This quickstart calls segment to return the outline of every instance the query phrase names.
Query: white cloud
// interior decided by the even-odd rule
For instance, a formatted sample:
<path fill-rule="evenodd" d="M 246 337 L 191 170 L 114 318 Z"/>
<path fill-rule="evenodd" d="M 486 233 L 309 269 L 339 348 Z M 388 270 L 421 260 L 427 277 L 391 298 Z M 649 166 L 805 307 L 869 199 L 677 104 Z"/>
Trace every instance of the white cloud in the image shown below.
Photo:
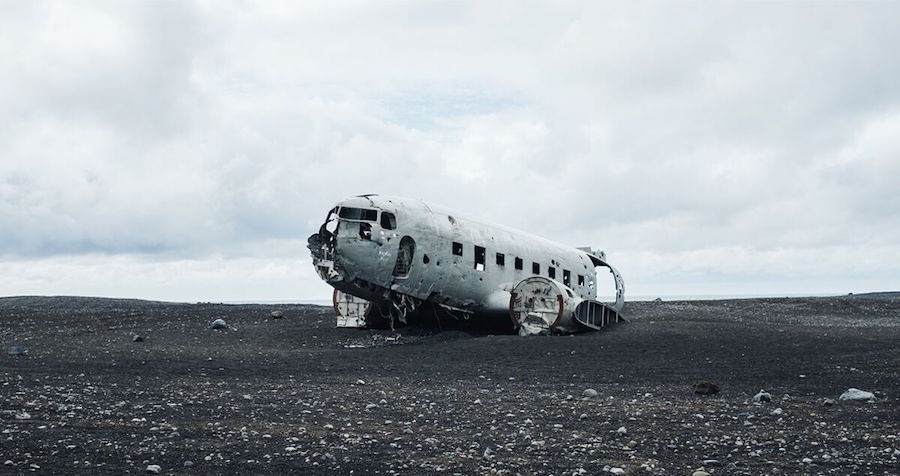
<path fill-rule="evenodd" d="M 349 194 L 382 192 L 426 199 L 572 244 L 601 246 L 624 272 L 629 289 L 642 293 L 826 292 L 900 287 L 900 264 L 894 264 L 900 231 L 894 182 L 900 175 L 900 89 L 893 45 L 900 43 L 900 7 L 887 3 L 697 5 L 689 3 L 461 3 L 457 2 L 93 3 L 31 2 L 7 6 L 0 27 L 0 251 L 3 293 L 78 293 L 192 300 L 273 299 L 327 297 L 327 288 L 317 283 L 304 246 L 332 203 Z"/>

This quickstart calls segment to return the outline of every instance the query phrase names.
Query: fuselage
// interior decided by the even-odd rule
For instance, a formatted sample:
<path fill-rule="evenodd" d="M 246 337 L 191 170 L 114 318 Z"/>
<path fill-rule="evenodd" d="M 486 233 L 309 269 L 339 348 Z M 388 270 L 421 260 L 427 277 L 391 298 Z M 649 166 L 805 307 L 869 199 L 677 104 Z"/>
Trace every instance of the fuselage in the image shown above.
<path fill-rule="evenodd" d="M 560 282 L 580 299 L 594 300 L 598 291 L 595 266 L 605 265 L 600 258 L 581 249 L 567 246 L 517 230 L 481 222 L 418 200 L 378 195 L 366 195 L 344 199 L 331 210 L 322 231 L 310 238 L 312 251 L 315 236 L 327 237 L 326 253 L 317 258 L 314 250 L 314 261 L 321 277 L 338 290 L 377 303 L 397 294 L 468 313 L 491 312 L 509 313 L 511 291 L 516 284 L 531 276 L 543 276 Z"/>

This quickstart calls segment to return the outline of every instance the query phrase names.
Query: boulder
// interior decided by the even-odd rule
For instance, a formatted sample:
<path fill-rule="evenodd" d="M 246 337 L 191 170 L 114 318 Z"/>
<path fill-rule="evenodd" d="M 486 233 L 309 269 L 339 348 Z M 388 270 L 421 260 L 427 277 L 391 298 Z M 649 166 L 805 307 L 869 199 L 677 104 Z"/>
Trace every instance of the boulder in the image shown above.
<path fill-rule="evenodd" d="M 769 402 L 773 399 L 770 393 L 763 391 L 765 390 L 760 390 L 760 392 L 755 395 L 754 394 L 753 401 L 755 403 L 760 403 Z"/>
<path fill-rule="evenodd" d="M 583 397 L 586 398 L 594 398 L 598 396 L 598 392 L 594 389 L 590 388 L 583 390 Z"/>
<path fill-rule="evenodd" d="M 850 388 L 840 395 L 839 399 L 842 401 L 871 402 L 875 402 L 875 395 L 871 392 L 864 391 L 854 388 Z"/>
<path fill-rule="evenodd" d="M 213 329 L 225 329 L 228 327 L 226 323 L 223 319 L 219 318 L 219 319 L 214 320 L 211 325 L 212 330 Z"/>
<path fill-rule="evenodd" d="M 280 319 L 284 316 L 282 311 L 280 310 L 273 310 L 270 314 L 270 316 L 274 319 Z"/>
<path fill-rule="evenodd" d="M 700 380 L 695 383 L 694 390 L 694 394 L 709 395 L 717 394 L 720 389 L 718 385 L 707 380 Z"/>

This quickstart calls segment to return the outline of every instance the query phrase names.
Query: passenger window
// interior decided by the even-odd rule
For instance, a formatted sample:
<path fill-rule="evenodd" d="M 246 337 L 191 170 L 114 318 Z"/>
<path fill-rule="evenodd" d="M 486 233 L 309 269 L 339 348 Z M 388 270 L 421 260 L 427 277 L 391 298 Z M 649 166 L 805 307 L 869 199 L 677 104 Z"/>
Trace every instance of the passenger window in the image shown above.
<path fill-rule="evenodd" d="M 496 264 L 499 266 L 505 266 L 505 255 L 501 253 L 496 253 Z"/>
<path fill-rule="evenodd" d="M 548 267 L 548 274 L 550 278 L 555 279 L 556 275 L 555 268 L 551 266 L 552 267 Z"/>
<path fill-rule="evenodd" d="M 571 280 L 570 271 L 568 270 L 563 270 L 563 284 L 568 287 L 572 286 L 571 285 Z"/>
<path fill-rule="evenodd" d="M 579 286 L 583 286 L 585 281 L 585 280 L 584 276 L 579 274 L 578 276 L 578 280 L 577 281 Z"/>
<path fill-rule="evenodd" d="M 462 244 L 457 242 L 453 242 L 452 245 L 452 251 L 453 255 L 459 256 L 463 256 L 463 248 Z"/>
<path fill-rule="evenodd" d="M 474 248 L 475 252 L 474 261 L 474 269 L 481 271 L 485 269 L 486 252 L 485 248 L 476 245 Z"/>
<path fill-rule="evenodd" d="M 532 270 L 533 274 L 540 274 L 540 266 L 538 263 L 534 262 L 533 262 L 532 266 Z"/>
<path fill-rule="evenodd" d="M 396 228 L 396 222 L 395 215 L 389 212 L 382 212 L 381 219 L 381 227 L 387 230 L 392 230 Z"/>
<path fill-rule="evenodd" d="M 523 261 L 521 258 L 517 257 L 516 257 L 514 261 L 516 271 L 517 270 L 523 270 Z"/>

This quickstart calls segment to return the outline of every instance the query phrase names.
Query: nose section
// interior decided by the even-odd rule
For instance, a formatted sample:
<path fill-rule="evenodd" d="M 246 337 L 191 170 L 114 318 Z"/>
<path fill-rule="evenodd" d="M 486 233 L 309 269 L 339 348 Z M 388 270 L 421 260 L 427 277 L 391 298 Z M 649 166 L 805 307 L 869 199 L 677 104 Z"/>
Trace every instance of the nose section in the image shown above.
<path fill-rule="evenodd" d="M 318 231 L 308 237 L 308 245 L 314 266 L 321 279 L 329 283 L 337 282 L 343 279 L 342 273 L 338 270 L 334 260 L 336 252 L 337 236 L 337 230 L 339 222 L 338 213 L 339 207 L 334 207 L 329 212 L 324 223 L 320 227 Z"/>

